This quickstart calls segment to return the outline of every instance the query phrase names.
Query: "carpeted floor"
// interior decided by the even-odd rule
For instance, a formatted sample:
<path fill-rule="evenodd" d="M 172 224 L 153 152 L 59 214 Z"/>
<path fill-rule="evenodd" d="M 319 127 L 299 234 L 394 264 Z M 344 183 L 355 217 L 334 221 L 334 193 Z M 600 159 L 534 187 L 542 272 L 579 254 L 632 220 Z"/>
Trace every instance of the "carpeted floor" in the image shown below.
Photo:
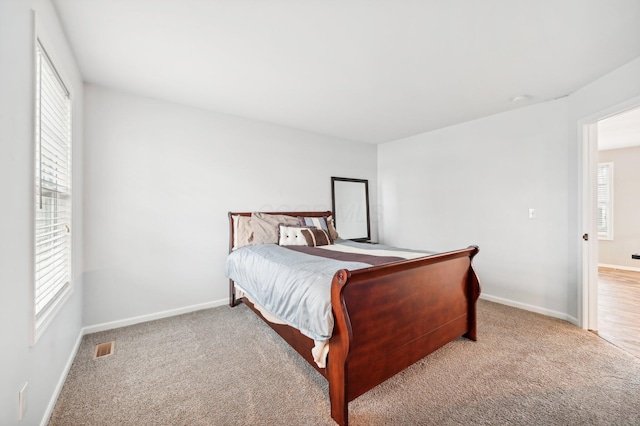
<path fill-rule="evenodd" d="M 246 307 L 242 305 L 233 309 L 226 306 L 85 336 L 48 425 L 334 425 L 329 413 L 327 382 L 323 378 Z M 478 341 L 456 340 L 350 403 L 349 408 L 351 425 L 585 425 L 640 425 L 640 361 L 592 334 L 559 320 L 481 300 L 478 307 Z M 115 340 L 115 354 L 101 359 L 92 359 L 95 344 Z"/>

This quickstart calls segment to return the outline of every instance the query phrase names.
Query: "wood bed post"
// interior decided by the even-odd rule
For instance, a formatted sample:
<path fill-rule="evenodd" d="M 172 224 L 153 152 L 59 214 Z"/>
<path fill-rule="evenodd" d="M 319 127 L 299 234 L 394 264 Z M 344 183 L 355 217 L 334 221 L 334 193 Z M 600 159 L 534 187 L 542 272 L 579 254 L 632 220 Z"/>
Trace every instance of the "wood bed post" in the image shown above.
<path fill-rule="evenodd" d="M 233 220 L 233 213 L 228 211 L 229 231 L 229 249 L 228 253 L 231 253 L 233 249 L 234 239 L 234 232 L 235 232 Z M 229 307 L 236 307 L 235 292 L 235 288 L 234 283 L 230 278 L 229 283 Z"/>
<path fill-rule="evenodd" d="M 238 303 L 236 302 L 234 281 L 230 280 L 229 281 L 229 306 L 231 307 L 235 307 Z"/>
<path fill-rule="evenodd" d="M 339 270 L 333 277 L 331 289 L 331 297 L 333 309 L 334 321 L 334 330 L 329 342 L 331 348 L 328 359 L 328 371 L 329 393 L 331 409 L 331 416 L 340 426 L 348 426 L 348 403 L 347 380 L 348 369 L 347 360 L 349 353 L 349 347 L 351 339 L 351 327 L 349 319 L 344 303 L 342 291 L 350 275 L 349 271 L 345 270 Z"/>
<path fill-rule="evenodd" d="M 476 308 L 476 304 L 480 294 L 480 286 L 478 278 L 471 264 L 475 255 L 479 252 L 479 246 L 471 246 L 468 248 L 473 248 L 474 250 L 469 257 L 470 261 L 468 281 L 467 285 L 468 299 L 468 331 L 462 336 L 475 341 L 477 340 L 477 327 Z"/>

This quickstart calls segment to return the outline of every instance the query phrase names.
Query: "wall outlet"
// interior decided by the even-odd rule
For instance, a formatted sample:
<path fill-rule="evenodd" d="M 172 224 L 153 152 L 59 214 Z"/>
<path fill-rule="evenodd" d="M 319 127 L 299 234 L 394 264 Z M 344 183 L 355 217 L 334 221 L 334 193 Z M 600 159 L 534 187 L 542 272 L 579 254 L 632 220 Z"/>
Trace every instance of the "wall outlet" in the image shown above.
<path fill-rule="evenodd" d="M 25 382 L 24 386 L 22 388 L 19 392 L 18 399 L 19 406 L 18 407 L 18 420 L 20 421 L 23 419 L 26 412 L 27 406 L 27 390 L 28 382 Z"/>
<path fill-rule="evenodd" d="M 537 215 L 536 210 L 534 208 L 530 208 L 529 211 L 528 218 L 531 219 L 536 219 Z"/>

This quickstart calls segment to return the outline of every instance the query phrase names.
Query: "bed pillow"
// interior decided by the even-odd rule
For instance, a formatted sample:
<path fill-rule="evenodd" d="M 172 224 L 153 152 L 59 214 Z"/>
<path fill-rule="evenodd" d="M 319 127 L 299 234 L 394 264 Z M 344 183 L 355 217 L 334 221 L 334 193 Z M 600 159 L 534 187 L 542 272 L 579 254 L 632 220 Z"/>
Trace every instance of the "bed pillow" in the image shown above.
<path fill-rule="evenodd" d="M 308 245 L 306 238 L 302 235 L 301 231 L 309 228 L 297 226 L 291 226 L 280 224 L 279 227 L 279 237 L 278 244 L 282 246 L 304 246 Z"/>
<path fill-rule="evenodd" d="M 301 226 L 312 227 L 325 230 L 331 238 L 330 230 L 327 218 L 323 217 L 298 217 Z M 332 240 L 333 242 L 333 237 Z"/>
<path fill-rule="evenodd" d="M 327 222 L 325 217 L 298 217 L 299 222 L 301 226 L 308 227 L 313 227 L 321 229 L 328 230 Z"/>
<path fill-rule="evenodd" d="M 284 215 L 273 215 L 257 212 L 251 214 L 251 226 L 253 230 L 253 239 L 252 244 L 257 245 L 257 244 L 278 243 L 278 228 L 279 224 L 290 225 L 299 225 L 299 221 L 296 217 Z"/>
<path fill-rule="evenodd" d="M 333 216 L 329 216 L 327 219 L 327 223 L 329 235 L 331 237 L 332 241 L 334 241 L 339 238 L 339 235 L 335 227 L 335 222 Z"/>
<path fill-rule="evenodd" d="M 312 247 L 328 245 L 332 244 L 332 242 L 328 232 L 323 229 L 315 228 L 309 228 L 303 229 L 300 232 L 306 241 L 306 245 Z"/>
<path fill-rule="evenodd" d="M 242 247 L 252 244 L 253 236 L 253 231 L 251 225 L 251 217 L 238 215 L 232 215 L 234 231 L 233 246 L 232 251 Z"/>

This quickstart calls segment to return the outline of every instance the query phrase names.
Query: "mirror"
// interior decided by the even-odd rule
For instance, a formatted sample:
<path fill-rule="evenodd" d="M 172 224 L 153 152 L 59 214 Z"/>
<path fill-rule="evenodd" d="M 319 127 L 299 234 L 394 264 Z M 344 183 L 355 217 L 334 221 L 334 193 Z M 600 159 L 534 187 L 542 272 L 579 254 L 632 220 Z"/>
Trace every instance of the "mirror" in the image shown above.
<path fill-rule="evenodd" d="M 334 177 L 332 177 L 332 202 L 333 212 L 336 229 L 341 238 L 357 241 L 370 241 L 370 235 L 368 181 L 369 180 Z"/>

